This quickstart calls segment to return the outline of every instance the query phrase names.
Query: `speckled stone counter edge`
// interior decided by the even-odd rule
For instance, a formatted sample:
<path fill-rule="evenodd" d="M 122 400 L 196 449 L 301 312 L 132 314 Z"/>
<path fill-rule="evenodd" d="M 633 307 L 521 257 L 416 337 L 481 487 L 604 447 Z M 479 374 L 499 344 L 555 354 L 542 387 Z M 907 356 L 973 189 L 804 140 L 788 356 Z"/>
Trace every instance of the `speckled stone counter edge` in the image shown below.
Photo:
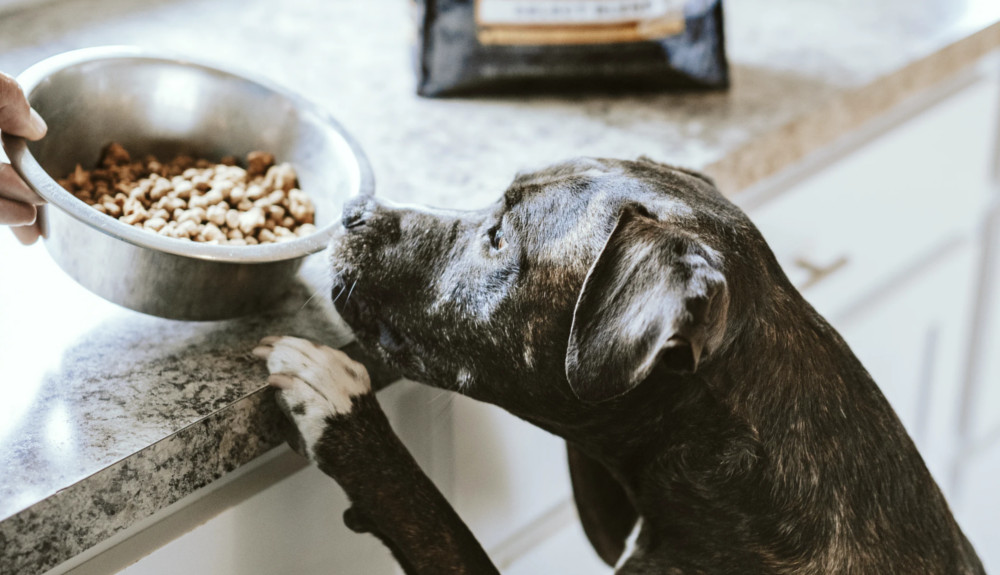
<path fill-rule="evenodd" d="M 0 523 L 0 573 L 26 575 L 41 573 L 58 565 L 256 458 L 283 442 L 289 429 L 268 388 L 262 388 L 163 439 L 154 444 L 55 494 Z"/>
<path fill-rule="evenodd" d="M 888 111 L 905 100 L 941 82 L 1000 48 L 1000 22 L 997 22 L 858 89 L 846 91 L 783 126 L 740 147 L 704 168 L 705 172 L 713 177 L 721 190 L 731 196 L 795 164 L 810 154 L 828 145 Z"/>

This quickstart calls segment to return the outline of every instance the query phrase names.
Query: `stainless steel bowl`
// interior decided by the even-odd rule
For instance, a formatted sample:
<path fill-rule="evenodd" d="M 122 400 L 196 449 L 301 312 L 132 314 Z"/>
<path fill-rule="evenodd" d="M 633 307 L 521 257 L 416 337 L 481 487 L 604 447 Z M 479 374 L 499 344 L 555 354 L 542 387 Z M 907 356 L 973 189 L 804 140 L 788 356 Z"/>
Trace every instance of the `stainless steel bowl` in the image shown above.
<path fill-rule="evenodd" d="M 146 313 L 174 319 L 211 320 L 235 317 L 264 310 L 288 289 L 305 255 L 324 249 L 338 225 L 342 202 L 353 195 L 373 193 L 374 183 L 369 164 L 357 144 L 329 114 L 298 96 L 265 82 L 191 61 L 157 55 L 132 47 L 101 47 L 68 52 L 40 62 L 17 77 L 31 102 L 50 127 L 45 139 L 35 142 L 5 135 L 2 142 L 14 168 L 49 203 L 40 211 L 44 244 L 55 261 L 80 284 L 109 301 Z M 215 160 L 227 155 L 243 156 L 252 150 L 264 150 L 295 166 L 301 187 L 316 204 L 317 233 L 287 242 L 257 246 L 207 245 L 164 237 L 126 225 L 93 209 L 59 186 L 54 178 L 68 174 L 78 164 L 94 167 L 103 147 L 115 140 L 135 155 L 154 154 L 165 160 L 180 152 Z"/>

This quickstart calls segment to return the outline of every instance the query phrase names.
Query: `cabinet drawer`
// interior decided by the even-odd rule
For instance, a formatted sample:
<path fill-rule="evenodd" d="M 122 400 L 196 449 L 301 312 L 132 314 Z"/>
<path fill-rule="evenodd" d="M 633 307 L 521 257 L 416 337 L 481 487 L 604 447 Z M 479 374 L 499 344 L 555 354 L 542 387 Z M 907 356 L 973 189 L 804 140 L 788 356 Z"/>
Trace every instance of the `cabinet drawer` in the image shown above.
<path fill-rule="evenodd" d="M 786 273 L 823 315 L 831 316 L 843 310 L 861 295 L 904 272 L 949 239 L 962 234 L 990 198 L 1000 93 L 996 77 L 985 77 L 927 109 L 788 189 L 750 214 L 774 250 Z"/>

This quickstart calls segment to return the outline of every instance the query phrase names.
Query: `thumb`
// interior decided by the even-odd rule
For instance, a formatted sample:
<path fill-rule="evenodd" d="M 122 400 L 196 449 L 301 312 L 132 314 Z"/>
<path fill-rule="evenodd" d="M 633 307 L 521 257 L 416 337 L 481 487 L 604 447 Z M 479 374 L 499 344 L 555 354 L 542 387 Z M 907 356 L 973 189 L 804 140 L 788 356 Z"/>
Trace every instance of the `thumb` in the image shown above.
<path fill-rule="evenodd" d="M 0 132 L 4 132 L 34 140 L 39 139 L 45 135 L 47 127 L 44 121 L 38 113 L 30 107 L 20 87 L 12 77 L 0 73 Z"/>

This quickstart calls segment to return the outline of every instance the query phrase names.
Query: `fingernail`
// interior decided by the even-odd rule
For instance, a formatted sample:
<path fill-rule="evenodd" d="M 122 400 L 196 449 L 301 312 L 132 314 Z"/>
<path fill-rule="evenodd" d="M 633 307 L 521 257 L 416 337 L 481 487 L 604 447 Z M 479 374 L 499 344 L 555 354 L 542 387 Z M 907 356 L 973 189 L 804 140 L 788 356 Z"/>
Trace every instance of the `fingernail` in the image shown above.
<path fill-rule="evenodd" d="M 29 139 L 40 139 L 47 133 L 47 125 L 37 111 L 32 108 L 30 110 L 30 124 L 33 131 L 33 134 L 28 135 Z"/>

